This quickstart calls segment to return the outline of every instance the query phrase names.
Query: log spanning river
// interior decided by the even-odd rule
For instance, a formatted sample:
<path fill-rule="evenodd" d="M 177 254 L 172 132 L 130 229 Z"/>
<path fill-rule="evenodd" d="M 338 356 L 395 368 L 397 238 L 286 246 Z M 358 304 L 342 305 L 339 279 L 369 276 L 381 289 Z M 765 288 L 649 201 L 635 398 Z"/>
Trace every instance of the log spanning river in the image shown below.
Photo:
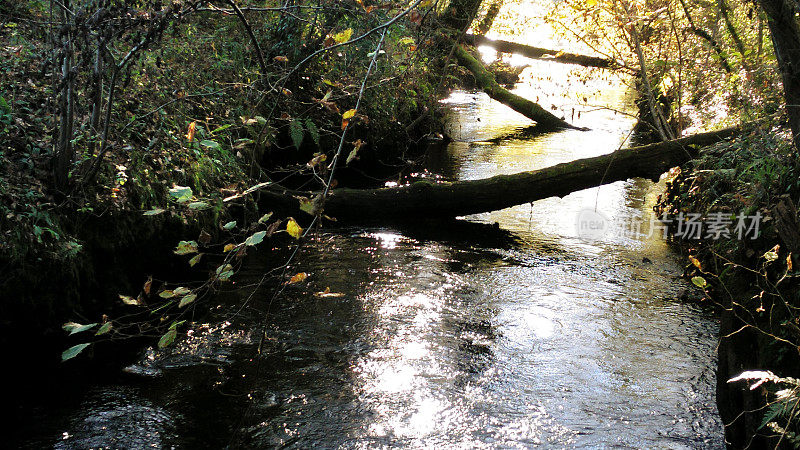
<path fill-rule="evenodd" d="M 290 273 L 306 272 L 310 277 L 273 298 L 274 284 L 257 287 L 266 269 L 259 256 L 251 258 L 229 290 L 213 300 L 217 306 L 194 327 L 187 338 L 163 352 L 149 350 L 123 374 L 99 380 L 47 410 L 38 411 L 37 432 L 24 444 L 33 448 L 200 448 L 204 447 L 311 448 L 407 447 L 412 448 L 721 448 L 723 431 L 715 403 L 715 352 L 717 325 L 711 312 L 678 299 L 689 287 L 681 278 L 681 259 L 667 247 L 659 232 L 649 233 L 651 207 L 663 186 L 635 179 L 491 213 L 463 218 L 457 225 L 430 223 L 404 228 L 356 228 L 323 231 L 301 250 L 290 266 Z M 592 131 L 570 131 L 531 137 L 523 130 L 530 122 L 480 93 L 455 92 L 446 101 L 452 143 L 445 149 L 430 151 L 428 170 L 446 179 L 474 179 L 534 169 L 616 150 L 629 134 L 633 119 L 608 109 L 584 106 L 591 102 L 626 111 L 631 100 L 620 82 L 602 80 L 587 84 L 583 106 L 572 106 L 569 98 L 538 100 L 546 106 L 554 105 L 573 122 Z M 595 209 L 611 224 L 609 233 L 587 240 L 579 234 L 575 223 L 583 208 Z M 537 62 L 555 85 L 559 68 Z M 529 98 L 544 95 L 523 83 L 516 91 Z M 633 223 L 641 224 L 640 234 L 626 232 Z"/>

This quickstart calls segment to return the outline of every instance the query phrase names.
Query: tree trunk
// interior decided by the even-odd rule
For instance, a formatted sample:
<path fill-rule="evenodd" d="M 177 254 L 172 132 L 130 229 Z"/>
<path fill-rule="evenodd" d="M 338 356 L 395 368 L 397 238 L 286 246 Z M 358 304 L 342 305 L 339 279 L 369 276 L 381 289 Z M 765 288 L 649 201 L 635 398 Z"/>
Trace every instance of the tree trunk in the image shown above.
<path fill-rule="evenodd" d="M 800 28 L 796 19 L 794 6 L 786 0 L 759 0 L 761 5 L 767 16 L 774 49 L 782 77 L 784 93 L 790 128 L 792 132 L 795 148 L 800 151 Z"/>
<path fill-rule="evenodd" d="M 616 62 L 606 58 L 569 53 L 561 51 L 530 46 L 509 41 L 488 39 L 484 36 L 471 34 L 467 34 L 464 38 L 465 43 L 475 46 L 489 46 L 500 52 L 507 53 L 515 53 L 533 59 L 542 59 L 562 63 L 571 64 L 575 64 L 588 67 L 609 68 L 618 68 L 621 66 Z"/>
<path fill-rule="evenodd" d="M 524 98 L 512 93 L 498 84 L 492 74 L 486 70 L 483 64 L 470 54 L 461 45 L 456 45 L 454 53 L 460 64 L 472 72 L 475 77 L 476 84 L 493 99 L 506 105 L 516 111 L 537 122 L 537 126 L 543 130 L 568 129 L 582 129 L 574 126 L 550 113 L 539 105 Z"/>
<path fill-rule="evenodd" d="M 429 217 L 454 217 L 496 210 L 555 196 L 562 197 L 572 192 L 635 177 L 656 179 L 664 172 L 691 159 L 697 152 L 696 148 L 712 144 L 739 133 L 740 126 L 713 132 L 703 133 L 680 139 L 621 150 L 610 154 L 568 162 L 538 170 L 510 175 L 501 175 L 481 180 L 442 183 L 418 182 L 405 187 L 373 189 L 334 189 L 326 200 L 324 214 L 345 222 L 366 222 L 378 220 Z M 274 186 L 266 186 L 260 193 L 260 206 L 266 210 L 282 210 L 294 215 L 300 211 L 299 197 L 317 197 L 320 193 L 280 190 Z M 241 197 L 237 195 L 226 201 Z"/>

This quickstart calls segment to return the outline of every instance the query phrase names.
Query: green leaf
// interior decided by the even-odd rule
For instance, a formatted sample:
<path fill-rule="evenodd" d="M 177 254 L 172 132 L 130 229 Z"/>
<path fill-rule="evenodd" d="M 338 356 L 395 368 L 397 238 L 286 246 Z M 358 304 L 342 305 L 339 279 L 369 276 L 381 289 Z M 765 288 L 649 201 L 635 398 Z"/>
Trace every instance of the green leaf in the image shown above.
<path fill-rule="evenodd" d="M 314 201 L 306 198 L 302 198 L 300 201 L 300 210 L 310 215 L 314 216 L 315 214 L 315 206 Z"/>
<path fill-rule="evenodd" d="M 210 208 L 210 206 L 207 202 L 199 201 L 197 202 L 192 202 L 188 204 L 188 208 L 195 210 L 202 210 Z"/>
<path fill-rule="evenodd" d="M 189 260 L 189 263 L 190 267 L 194 267 L 200 260 L 203 255 L 202 253 L 196 255 Z"/>
<path fill-rule="evenodd" d="M 218 279 L 221 281 L 228 281 L 230 278 L 234 273 L 233 271 L 229 270 L 230 271 L 225 271 L 221 273 L 218 275 Z"/>
<path fill-rule="evenodd" d="M 158 340 L 158 348 L 162 349 L 168 346 L 173 343 L 177 335 L 177 329 L 172 327 Z"/>
<path fill-rule="evenodd" d="M 185 306 L 191 303 L 197 298 L 197 294 L 188 294 L 181 299 L 178 306 L 180 308 Z"/>
<path fill-rule="evenodd" d="M 312 139 L 316 145 L 320 145 L 320 134 L 319 130 L 312 120 L 308 119 L 305 122 L 306 129 L 307 129 Z"/>
<path fill-rule="evenodd" d="M 228 281 L 230 277 L 234 274 L 233 267 L 229 264 L 225 264 L 220 266 L 216 269 L 216 273 L 220 281 Z"/>
<path fill-rule="evenodd" d="M 231 127 L 233 125 L 231 124 L 225 124 L 227 125 L 223 125 L 217 128 L 212 131 L 211 132 L 212 135 L 225 130 Z"/>
<path fill-rule="evenodd" d="M 73 358 L 83 351 L 87 347 L 91 344 L 89 343 L 83 343 L 85 344 L 80 344 L 73 346 L 66 350 L 62 354 L 62 362 Z"/>
<path fill-rule="evenodd" d="M 220 144 L 215 141 L 209 140 L 204 140 L 200 141 L 200 145 L 202 145 L 206 147 L 216 149 L 220 147 Z"/>
<path fill-rule="evenodd" d="M 191 199 L 193 195 L 193 190 L 189 187 L 179 186 L 175 186 L 169 190 L 170 195 L 178 201 L 182 203 Z"/>
<path fill-rule="evenodd" d="M 98 325 L 98 323 L 93 323 L 85 325 L 73 322 L 69 322 L 62 325 L 62 329 L 69 332 L 69 336 L 80 332 L 86 331 Z"/>
<path fill-rule="evenodd" d="M 184 255 L 198 252 L 198 245 L 196 241 L 180 241 L 178 245 L 174 251 L 175 254 L 180 255 Z"/>
<path fill-rule="evenodd" d="M 155 208 L 144 212 L 143 215 L 146 216 L 152 216 L 160 214 L 164 212 L 165 212 L 165 210 L 160 208 Z"/>
<path fill-rule="evenodd" d="M 697 276 L 691 279 L 691 282 L 695 285 L 701 288 L 705 288 L 707 285 L 707 283 L 705 279 L 701 277 Z"/>
<path fill-rule="evenodd" d="M 236 226 L 237 222 L 238 221 L 230 221 L 223 225 L 222 229 L 229 231 L 233 229 Z"/>
<path fill-rule="evenodd" d="M 273 213 L 271 212 L 268 213 L 263 215 L 257 222 L 262 224 L 267 222 L 272 217 Z"/>
<path fill-rule="evenodd" d="M 174 289 L 173 293 L 177 296 L 178 295 L 183 295 L 187 294 L 192 291 L 188 288 L 184 287 L 179 287 L 175 289 Z"/>
<path fill-rule="evenodd" d="M 356 158 L 359 148 L 360 147 L 358 147 L 352 148 L 354 149 L 350 151 L 346 160 L 346 165 L 348 165 Z"/>
<path fill-rule="evenodd" d="M 109 321 L 102 325 L 95 335 L 98 336 L 108 333 L 112 328 L 112 322 Z"/>
<path fill-rule="evenodd" d="M 159 293 L 159 295 L 161 298 L 168 299 L 174 297 L 176 294 L 171 290 L 164 290 Z"/>
<path fill-rule="evenodd" d="M 289 124 L 290 130 L 290 134 L 294 145 L 298 150 L 302 143 L 304 135 L 303 124 L 297 119 L 293 119 Z"/>
<path fill-rule="evenodd" d="M 258 244 L 261 243 L 266 235 L 266 231 L 260 231 L 255 233 L 246 239 L 244 243 L 249 246 L 253 246 Z"/>

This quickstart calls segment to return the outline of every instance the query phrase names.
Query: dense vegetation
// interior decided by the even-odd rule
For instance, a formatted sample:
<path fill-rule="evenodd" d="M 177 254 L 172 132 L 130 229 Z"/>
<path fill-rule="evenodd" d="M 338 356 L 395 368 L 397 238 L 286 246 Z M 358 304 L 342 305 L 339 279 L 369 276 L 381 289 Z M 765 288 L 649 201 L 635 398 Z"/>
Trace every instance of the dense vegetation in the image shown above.
<path fill-rule="evenodd" d="M 462 0 L 448 2 L 291 1 L 285 2 L 89 0 L 3 3 L 0 7 L 0 245 L 2 312 L 11 336 L 61 325 L 70 333 L 95 334 L 63 352 L 69 360 L 99 341 L 146 336 L 167 347 L 177 337 L 188 311 L 233 277 L 247 251 L 270 239 L 300 240 L 314 227 L 334 223 L 325 214 L 325 198 L 338 184 L 360 187 L 403 178 L 428 141 L 442 139 L 438 99 L 454 84 L 473 84 L 544 125 L 570 126 L 534 103 L 507 92 L 464 45 L 466 32 L 511 38 L 527 19 L 518 2 Z M 773 445 L 800 440 L 798 382 L 792 378 L 800 367 L 800 294 L 796 256 L 800 250 L 797 218 L 800 122 L 800 44 L 795 1 L 773 0 L 732 4 L 726 1 L 670 0 L 637 1 L 567 0 L 552 7 L 545 23 L 574 45 L 574 51 L 604 57 L 622 76 L 633 76 L 640 91 L 638 139 L 664 141 L 706 129 L 749 122 L 749 132 L 704 152 L 672 180 L 659 208 L 673 220 L 681 213 L 763 215 L 765 224 L 756 240 L 704 239 L 690 241 L 687 275 L 723 309 L 723 383 L 743 370 L 774 370 L 752 373 L 744 378 L 761 380 L 763 387 L 743 399 L 722 388 L 723 415 L 729 423 L 744 409 L 754 409 L 729 430 L 729 438 L 742 443 L 758 435 Z M 300 200 L 304 217 L 286 216 L 258 199 L 260 190 L 273 185 L 320 193 Z M 280 273 L 278 283 L 302 283 L 306 274 Z M 34 317 L 22 327 L 18 317 Z"/>

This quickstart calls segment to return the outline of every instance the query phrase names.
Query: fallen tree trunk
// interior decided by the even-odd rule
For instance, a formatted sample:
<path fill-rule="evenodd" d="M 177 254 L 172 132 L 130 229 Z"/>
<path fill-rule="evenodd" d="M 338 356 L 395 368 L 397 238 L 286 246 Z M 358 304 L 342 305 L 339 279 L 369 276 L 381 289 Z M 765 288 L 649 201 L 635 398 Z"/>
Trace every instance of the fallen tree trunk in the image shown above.
<path fill-rule="evenodd" d="M 497 210 L 555 196 L 562 197 L 572 192 L 635 177 L 656 179 L 664 172 L 687 161 L 696 155 L 699 147 L 710 145 L 739 133 L 742 127 L 733 127 L 718 131 L 698 134 L 680 139 L 620 150 L 605 155 L 568 162 L 538 170 L 510 175 L 500 175 L 481 180 L 442 183 L 418 182 L 405 187 L 373 189 L 334 189 L 325 202 L 324 214 L 345 222 L 368 222 L 383 219 L 406 219 L 424 217 L 454 217 Z M 282 210 L 294 214 L 300 210 L 300 197 L 308 199 L 319 193 L 280 191 L 273 186 L 267 186 L 261 191 L 260 206 L 267 210 Z"/>
<path fill-rule="evenodd" d="M 506 105 L 536 122 L 543 131 L 561 129 L 572 129 L 585 130 L 574 126 L 550 113 L 536 103 L 512 93 L 498 84 L 492 74 L 485 68 L 483 64 L 470 54 L 460 45 L 455 45 L 454 53 L 459 63 L 473 73 L 477 85 L 493 99 Z"/>
<path fill-rule="evenodd" d="M 614 69 L 621 68 L 621 65 L 614 61 L 606 58 L 570 53 L 561 51 L 530 46 L 508 41 L 491 39 L 481 35 L 465 34 L 463 41 L 474 46 L 489 46 L 500 52 L 507 53 L 515 53 L 533 59 L 543 59 L 556 62 L 570 64 L 575 64 L 588 67 L 593 67 Z"/>

